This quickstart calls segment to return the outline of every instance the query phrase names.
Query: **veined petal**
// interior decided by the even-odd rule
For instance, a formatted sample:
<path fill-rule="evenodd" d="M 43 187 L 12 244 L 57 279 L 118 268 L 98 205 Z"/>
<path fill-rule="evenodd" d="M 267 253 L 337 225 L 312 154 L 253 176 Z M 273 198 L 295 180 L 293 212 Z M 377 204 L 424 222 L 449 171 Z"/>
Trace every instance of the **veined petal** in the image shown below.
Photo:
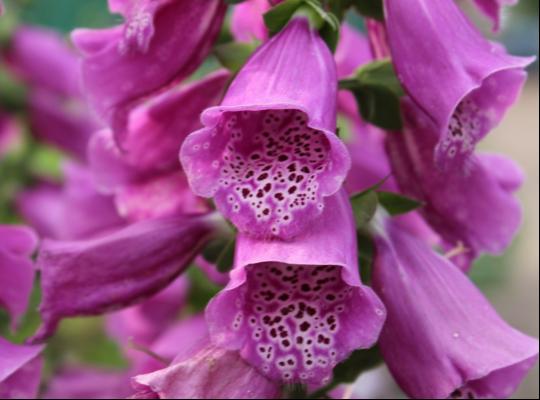
<path fill-rule="evenodd" d="M 52 334 L 61 319 L 67 317 L 102 314 L 132 305 L 158 292 L 183 272 L 205 243 L 212 238 L 219 222 L 214 214 L 194 217 L 176 217 L 146 220 L 90 240 L 66 242 L 45 240 L 41 248 L 38 259 L 38 266 L 41 271 L 43 294 L 40 308 L 43 324 L 32 341 L 37 342 L 43 340 Z"/>
<path fill-rule="evenodd" d="M 469 279 L 458 268 L 445 258 L 435 253 L 429 246 L 406 233 L 394 222 L 388 221 L 385 225 L 385 232 L 376 239 L 377 253 L 373 278 L 373 287 L 381 297 L 388 310 L 388 318 L 382 332 L 379 344 L 386 363 L 402 389 L 412 398 L 505 398 L 511 395 L 536 361 L 538 354 L 538 341 L 519 332 L 505 323 Z"/>
<path fill-rule="evenodd" d="M 42 362 L 39 356 L 44 346 L 32 346 L 14 345 L 0 338 L 0 397 L 8 399 L 13 398 L 36 398 L 41 377 L 41 372 Z"/>
<path fill-rule="evenodd" d="M 125 18 L 125 22 L 122 26 L 97 31 L 83 30 L 74 32 L 73 39 L 83 54 L 82 69 L 83 82 L 90 102 L 99 114 L 115 132 L 118 143 L 122 146 L 129 110 L 143 99 L 175 81 L 183 79 L 193 72 L 208 53 L 219 31 L 226 7 L 222 0 L 203 0 L 199 1 L 183 0 L 174 1 L 166 0 L 151 1 L 143 0 L 122 5 L 112 4 L 115 11 L 121 11 Z"/>
<path fill-rule="evenodd" d="M 11 329 L 15 328 L 20 318 L 27 310 L 30 295 L 32 290 L 34 279 L 34 267 L 30 258 L 37 245 L 37 238 L 34 232 L 27 228 L 14 226 L 0 225 L 0 280 L 1 284 L 0 291 L 0 307 L 7 310 L 11 318 Z"/>
<path fill-rule="evenodd" d="M 321 217 L 313 224 L 308 232 L 291 242 L 276 240 L 264 242 L 242 234 L 237 237 L 235 267 L 231 273 L 231 280 L 226 288 L 210 301 L 206 311 L 207 320 L 213 342 L 230 350 L 239 350 L 243 358 L 271 379 L 275 381 L 312 383 L 318 385 L 327 381 L 331 376 L 332 368 L 356 349 L 371 347 L 376 341 L 385 317 L 384 307 L 376 295 L 360 283 L 356 245 L 356 237 L 352 213 L 346 194 L 342 191 L 328 199 L 328 205 Z"/>
<path fill-rule="evenodd" d="M 461 243 L 465 247 L 470 259 L 482 252 L 500 254 L 511 242 L 521 223 L 521 208 L 513 193 L 521 181 L 521 177 L 515 165 L 509 161 L 500 163 L 496 172 L 488 168 L 492 158 L 485 159 L 481 154 L 472 158 L 468 163 L 465 171 L 440 171 L 433 161 L 432 152 L 437 142 L 437 132 L 431 120 L 424 113 L 408 101 L 404 105 L 405 127 L 401 134 L 388 135 L 387 145 L 395 176 L 404 194 L 424 202 L 421 212 L 434 230 L 442 237 L 449 247 L 456 247 Z"/>
<path fill-rule="evenodd" d="M 324 209 L 325 199 L 338 191 L 350 166 L 350 160 L 345 147 L 335 134 L 336 122 L 336 72 L 330 51 L 304 17 L 292 19 L 287 27 L 258 50 L 234 79 L 221 105 L 204 110 L 202 117 L 204 128 L 189 135 L 181 148 L 181 161 L 194 193 L 204 197 L 214 197 L 219 210 L 237 226 L 241 232 L 262 238 L 277 237 L 289 239 L 301 233 Z"/>
<path fill-rule="evenodd" d="M 225 350 L 210 343 L 207 330 L 198 342 L 198 343 L 187 352 L 181 353 L 170 367 L 144 375 L 135 376 L 134 381 L 137 388 L 148 395 L 152 393 L 162 399 L 189 398 L 227 398 L 248 399 L 252 398 L 269 399 L 275 398 L 280 394 L 279 386 L 271 382 L 243 360 L 238 352 Z"/>
<path fill-rule="evenodd" d="M 421 108 L 426 111 L 437 127 L 438 143 L 434 150 L 438 167 L 446 168 L 461 167 L 471 158 L 476 143 L 498 124 L 506 111 L 515 101 L 526 78 L 525 68 L 534 58 L 515 57 L 507 54 L 501 45 L 487 41 L 468 20 L 453 0 L 430 1 L 426 0 L 386 1 L 385 6 L 386 26 L 392 57 L 398 76 L 408 93 Z"/>

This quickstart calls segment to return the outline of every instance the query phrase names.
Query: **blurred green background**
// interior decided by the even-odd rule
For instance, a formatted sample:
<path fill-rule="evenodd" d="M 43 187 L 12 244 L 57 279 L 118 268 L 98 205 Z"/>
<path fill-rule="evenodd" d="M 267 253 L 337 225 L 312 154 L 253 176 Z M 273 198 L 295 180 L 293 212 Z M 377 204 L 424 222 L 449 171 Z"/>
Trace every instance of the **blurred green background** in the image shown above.
<path fill-rule="evenodd" d="M 503 257 L 483 257 L 472 271 L 472 277 L 481 287 L 505 319 L 517 328 L 538 338 L 539 322 L 539 223 L 539 154 L 538 73 L 538 61 L 531 68 L 530 78 L 519 101 L 509 113 L 505 120 L 481 145 L 482 149 L 504 153 L 513 158 L 524 168 L 528 178 L 519 195 L 524 207 L 524 221 L 523 228 L 515 242 Z M 85 362 L 112 368 L 123 367 L 125 363 L 116 344 L 105 336 L 101 328 L 100 318 L 66 320 L 46 351 L 49 359 L 47 371 L 48 375 L 59 362 Z M 22 23 L 48 26 L 66 34 L 76 27 L 104 27 L 121 22 L 120 17 L 108 14 L 106 0 L 6 0 L 6 9 L 19 10 L 19 18 Z M 538 54 L 538 20 L 539 2 L 534 0 L 522 0 L 519 5 L 505 11 L 503 21 L 503 31 L 494 38 L 505 43 L 511 53 L 522 55 Z M 537 367 L 516 394 L 514 398 L 538 398 L 539 388 Z M 37 314 L 33 311 L 27 317 L 20 332 L 10 339 L 20 341 L 34 330 L 38 322 Z M 192 279 L 195 283 L 193 293 L 203 293 L 204 297 L 211 296 L 215 289 L 205 282 L 203 277 L 192 271 Z M 465 1 L 461 0 L 464 6 L 483 27 L 487 35 L 491 33 L 484 21 Z M 0 313 L 0 334 L 7 335 L 5 314 Z M 32 301 L 34 308 L 40 300 L 37 291 Z M 39 162 L 46 164 L 50 161 L 46 159 Z M 358 19 L 352 18 L 355 23 L 360 23 Z"/>

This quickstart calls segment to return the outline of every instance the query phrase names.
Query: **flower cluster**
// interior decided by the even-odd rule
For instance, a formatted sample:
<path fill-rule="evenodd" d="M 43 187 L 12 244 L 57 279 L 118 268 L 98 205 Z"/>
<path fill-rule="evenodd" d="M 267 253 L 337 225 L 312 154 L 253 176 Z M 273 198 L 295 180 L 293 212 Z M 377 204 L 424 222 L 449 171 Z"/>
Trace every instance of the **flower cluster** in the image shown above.
<path fill-rule="evenodd" d="M 0 70 L 17 84 L 0 88 L 0 168 L 14 166 L 16 186 L 7 204 L 29 227 L 0 224 L 0 307 L 8 313 L 11 340 L 0 338 L 0 397 L 93 398 L 267 398 L 352 396 L 350 384 L 365 370 L 383 362 L 403 392 L 411 398 L 501 398 L 511 396 L 536 362 L 539 342 L 506 324 L 466 274 L 481 254 L 503 254 L 519 229 L 523 212 L 515 196 L 524 179 L 520 168 L 504 156 L 477 152 L 475 145 L 497 125 L 518 96 L 533 58 L 510 56 L 502 46 L 485 38 L 453 0 L 320 1 L 316 0 L 108 0 L 109 11 L 122 17 L 120 25 L 99 29 L 77 29 L 71 33 L 72 48 L 55 32 L 22 24 L 11 27 Z M 59 331 L 69 318 L 104 316 L 104 331 L 122 352 L 123 369 L 109 370 L 65 361 L 53 363 L 53 374 L 41 374 L 46 345 L 57 352 Z M 24 342 L 14 335 L 27 311 L 32 291 L 40 297 L 40 327 Z M 41 147 L 66 155 L 55 176 L 26 167 Z M 513 1 L 475 0 L 474 4 L 491 19 L 495 30 L 500 28 L 500 7 Z M 344 20 L 346 10 L 364 15 L 365 35 Z"/>

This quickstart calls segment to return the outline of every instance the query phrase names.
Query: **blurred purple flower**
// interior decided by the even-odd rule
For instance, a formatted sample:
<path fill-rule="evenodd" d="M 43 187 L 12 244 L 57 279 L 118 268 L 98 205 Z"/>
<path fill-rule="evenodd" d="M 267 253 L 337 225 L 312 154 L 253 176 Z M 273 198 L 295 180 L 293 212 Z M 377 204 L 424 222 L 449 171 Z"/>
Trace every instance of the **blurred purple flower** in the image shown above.
<path fill-rule="evenodd" d="M 220 30 L 226 7 L 222 0 L 201 0 L 197 1 L 185 0 L 144 0 L 135 2 L 124 0 L 109 0 L 109 5 L 112 12 L 120 13 L 125 21 L 122 25 L 98 30 L 80 29 L 73 31 L 72 38 L 82 55 L 82 77 L 89 101 L 103 119 L 114 131 L 121 147 L 122 147 L 129 111 L 136 104 L 163 88 L 190 75 L 201 63 L 208 53 Z"/>

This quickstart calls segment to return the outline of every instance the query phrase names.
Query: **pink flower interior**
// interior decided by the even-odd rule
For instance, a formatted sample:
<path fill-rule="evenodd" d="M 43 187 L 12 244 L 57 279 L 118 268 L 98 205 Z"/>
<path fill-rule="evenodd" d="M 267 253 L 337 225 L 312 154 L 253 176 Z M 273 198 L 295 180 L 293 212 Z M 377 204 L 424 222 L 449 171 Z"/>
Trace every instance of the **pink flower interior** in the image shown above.
<path fill-rule="evenodd" d="M 290 237 L 295 235 L 302 229 L 301 222 L 302 218 L 308 215 L 319 214 L 324 207 L 323 200 L 319 188 L 326 171 L 329 157 L 330 145 L 323 132 L 307 127 L 307 116 L 298 110 L 281 110 L 230 112 L 225 113 L 218 128 L 221 134 L 230 137 L 221 157 L 217 192 L 215 196 L 219 207 L 243 230 L 255 231 L 261 236 L 273 236 Z"/>
<path fill-rule="evenodd" d="M 355 335 L 354 331 L 347 333 L 348 329 L 358 329 L 353 310 L 362 308 L 361 295 L 357 289 L 346 284 L 341 277 L 341 267 L 333 266 L 309 266 L 289 265 L 281 263 L 266 263 L 248 266 L 246 283 L 240 288 L 240 293 L 236 301 L 237 313 L 231 317 L 231 329 L 247 339 L 241 353 L 250 364 L 259 367 L 266 376 L 277 381 L 314 383 L 319 385 L 326 382 L 330 379 L 333 367 L 350 353 L 348 335 Z"/>

